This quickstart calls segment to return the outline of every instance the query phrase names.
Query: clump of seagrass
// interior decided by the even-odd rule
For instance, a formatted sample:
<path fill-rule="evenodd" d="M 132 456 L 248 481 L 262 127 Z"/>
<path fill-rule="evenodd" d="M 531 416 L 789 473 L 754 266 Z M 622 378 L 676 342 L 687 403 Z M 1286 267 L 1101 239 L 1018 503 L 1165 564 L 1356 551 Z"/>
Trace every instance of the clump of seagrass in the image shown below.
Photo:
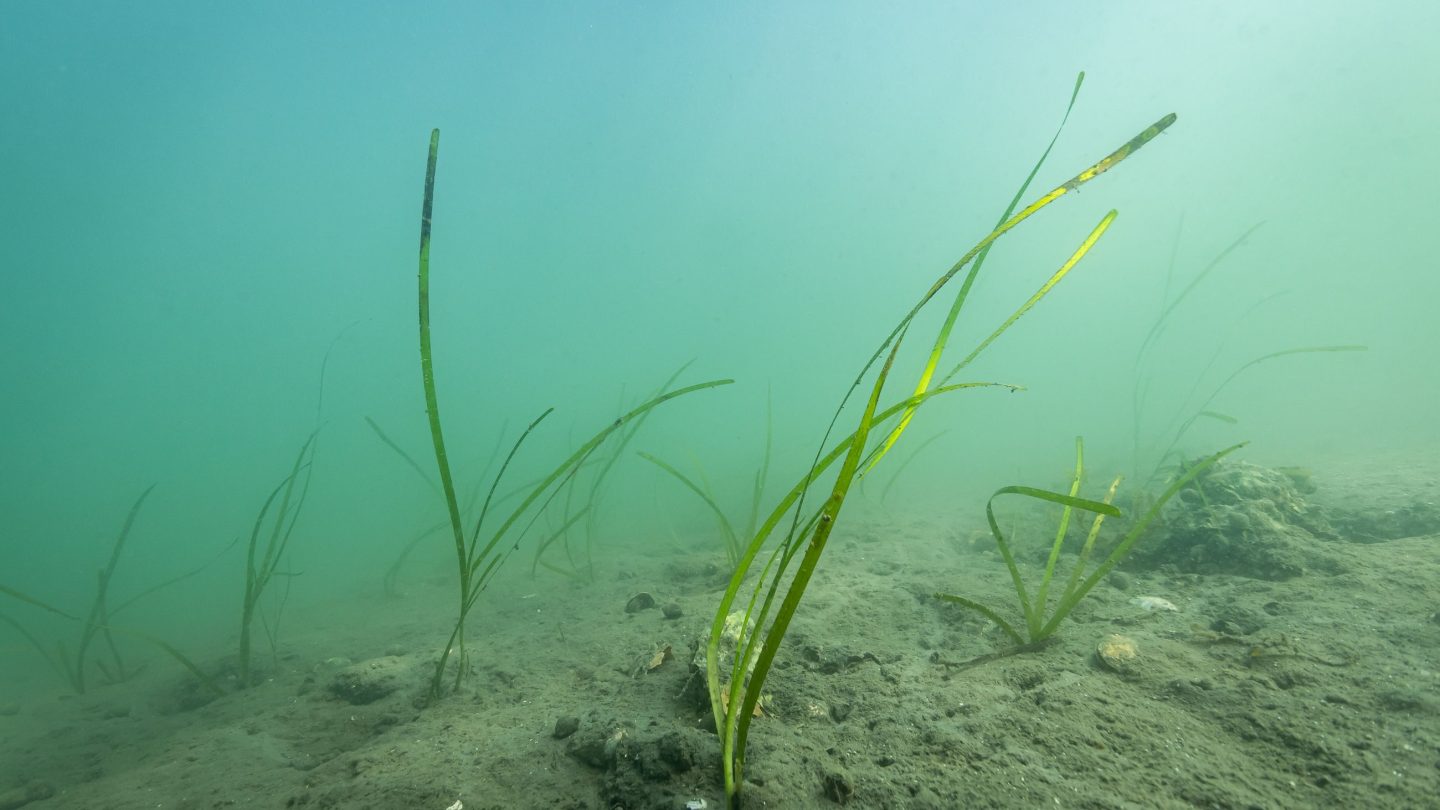
<path fill-rule="evenodd" d="M 1217 344 L 1209 362 L 1200 369 L 1186 368 L 1178 372 L 1193 381 L 1183 400 L 1179 401 L 1166 423 L 1158 429 L 1144 430 L 1141 426 L 1151 408 L 1150 396 L 1161 369 L 1176 370 L 1172 354 L 1159 351 L 1165 334 L 1177 312 L 1190 296 L 1227 258 L 1244 244 L 1264 223 L 1252 226 L 1223 249 L 1172 298 L 1167 292 L 1174 286 L 1175 259 L 1180 239 L 1178 229 L 1165 281 L 1165 294 L 1158 313 L 1137 350 L 1132 369 L 1131 422 L 1132 480 L 1139 485 L 1134 491 L 1137 503 L 1142 502 L 1168 469 L 1182 468 L 1185 457 L 1179 448 L 1191 429 L 1205 421 L 1234 425 L 1239 419 L 1212 406 L 1230 384 L 1250 369 L 1273 360 L 1302 355 L 1348 353 L 1368 350 L 1364 345 L 1325 345 L 1293 347 L 1256 356 L 1236 367 L 1202 396 L 1203 384 L 1213 378 L 1212 372 L 1221 356 L 1221 345 Z M 1251 313 L 1285 293 L 1277 293 L 1256 302 L 1243 313 L 1233 317 L 1232 325 L 1249 319 Z M 1165 443 L 1157 449 L 1144 447 L 1141 437 L 1148 433 Z M 1217 332 L 1213 327 L 1207 333 Z"/>
<path fill-rule="evenodd" d="M 1059 136 L 1059 129 L 994 229 L 935 281 L 884 340 L 864 366 L 838 407 L 807 474 L 782 498 L 745 547 L 713 619 L 706 657 L 706 675 L 714 720 L 721 737 L 724 786 L 730 807 L 739 808 L 748 731 L 774 658 L 841 513 L 855 478 L 874 467 L 900 438 L 919 409 L 935 396 L 974 387 L 1016 387 L 990 383 L 953 383 L 948 382 L 1043 298 L 1088 252 L 1114 221 L 1117 212 L 1110 211 L 1052 276 L 937 383 L 934 376 L 951 333 L 989 248 L 1000 238 L 1046 206 L 1112 168 L 1159 135 L 1175 121 L 1175 114 L 1166 115 L 1103 159 L 1051 190 L 1017 213 L 1013 213 Z M 912 394 L 884 410 L 878 404 L 903 339 L 918 313 L 955 275 L 971 266 L 933 343 Z M 878 370 L 853 432 L 832 446 L 828 443 L 844 407 L 878 363 Z M 731 612 L 742 611 L 737 652 L 724 663 L 731 675 L 722 679 L 720 646 Z M 873 447 L 867 443 L 873 429 L 892 419 L 897 420 Z M 789 528 L 772 544 L 768 540 L 789 514 Z M 818 508 L 807 509 L 805 499 L 811 493 L 824 499 Z M 819 480 L 838 461 L 842 462 L 828 486 Z M 1066 113 L 1067 119 L 1083 80 L 1083 73 L 1078 77 Z M 736 604 L 748 579 L 754 587 L 747 599 Z"/>
<path fill-rule="evenodd" d="M 1053 635 L 1079 602 L 1124 558 L 1173 496 L 1223 457 L 1243 446 L 1239 444 L 1202 459 L 1173 481 L 1114 546 L 1100 565 L 1087 576 L 1084 572 L 1105 517 L 1121 517 L 1121 511 L 1112 504 L 1121 479 L 1115 477 L 1102 501 L 1078 497 L 1084 471 L 1084 442 L 1077 437 L 1075 469 L 1068 494 L 1022 486 L 1007 486 L 996 491 L 987 502 L 986 514 L 988 525 L 1012 579 L 1023 620 L 1024 635 L 995 610 L 968 598 L 952 594 L 936 593 L 937 598 L 960 605 L 980 613 L 1001 628 L 1017 646 L 1036 646 Z M 1020 495 L 1061 505 L 1063 510 L 1042 577 L 1033 598 L 1026 588 L 1009 544 L 994 515 L 994 501 L 1002 495 Z M 1050 588 L 1075 508 L 1089 511 L 1095 515 L 1066 583 L 1052 611 L 1049 607 Z"/>
<path fill-rule="evenodd" d="M 105 682 L 114 683 L 126 681 L 137 671 L 127 665 L 115 640 L 115 634 L 138 638 L 156 646 L 191 672 L 205 688 L 215 695 L 221 692 L 216 682 L 176 648 L 162 640 L 144 632 L 115 625 L 112 619 L 115 615 L 147 596 L 199 573 L 207 565 L 155 585 L 114 607 L 110 607 L 110 585 L 130 533 L 143 504 L 155 488 L 154 483 L 144 490 L 131 507 L 113 544 L 107 565 L 98 571 L 95 596 L 84 619 L 12 587 L 0 584 L 0 593 L 61 618 L 82 623 L 77 648 L 72 653 L 63 641 L 55 640 L 53 649 L 22 622 L 1 612 L 0 620 L 14 628 L 67 683 L 78 694 L 84 694 L 90 686 L 87 674 L 92 646 L 98 638 L 104 640 L 108 658 L 96 658 L 92 660 Z"/>
<path fill-rule="evenodd" d="M 313 431 L 298 451 L 289 474 L 273 488 L 257 514 L 247 545 L 244 589 L 242 603 L 237 669 L 238 684 L 243 688 L 253 684 L 253 626 L 255 618 L 260 614 L 261 599 L 273 579 L 278 576 L 289 580 L 290 574 L 279 569 L 300 516 L 309 488 L 309 477 L 317 434 Z M 284 597 L 273 618 L 261 616 L 273 656 L 276 650 L 278 628 Z M 268 532 L 264 531 L 266 519 L 274 507 Z"/>

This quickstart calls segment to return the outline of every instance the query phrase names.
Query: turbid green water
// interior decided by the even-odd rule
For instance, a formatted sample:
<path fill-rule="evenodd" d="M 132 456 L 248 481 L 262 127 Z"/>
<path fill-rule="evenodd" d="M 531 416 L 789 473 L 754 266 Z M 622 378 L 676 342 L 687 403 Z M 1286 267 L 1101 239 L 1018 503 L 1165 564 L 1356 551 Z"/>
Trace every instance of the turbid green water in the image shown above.
<path fill-rule="evenodd" d="M 883 337 L 938 275 L 991 228 L 1056 129 L 1079 70 L 1087 74 L 1076 107 L 1026 200 L 1061 183 L 1170 111 L 1178 121 L 1133 158 L 1008 234 L 989 256 L 941 368 L 946 371 L 1056 270 L 1109 209 L 1117 221 L 1079 266 L 961 376 L 1026 388 L 961 393 L 927 406 L 862 495 L 875 508 L 911 521 L 976 512 L 1000 485 L 1063 486 L 1081 433 L 1098 490 L 1117 472 L 1137 483 L 1178 453 L 1192 458 L 1248 438 L 1247 462 L 1324 473 L 1330 463 L 1437 450 L 1433 178 L 1440 175 L 1436 6 L 1398 0 L 1364 8 L 1344 3 L 1012 5 L 819 3 L 701 5 L 8 3 L 0 17 L 0 586 L 0 703 L 26 718 L 72 689 L 46 658 L 72 660 L 82 625 L 16 597 L 23 594 L 83 620 L 128 511 L 151 484 L 108 585 L 114 625 L 161 638 L 223 684 L 234 662 L 248 541 L 258 512 L 318 428 L 303 507 L 263 607 L 301 669 L 334 654 L 308 643 L 384 592 L 384 577 L 413 536 L 443 520 L 419 370 L 415 258 L 427 137 L 442 130 L 431 258 L 435 377 L 466 519 L 516 436 L 549 406 L 557 409 L 526 440 L 496 498 L 532 483 L 689 362 L 674 386 L 731 377 L 736 383 L 661 405 L 609 465 L 613 442 L 537 520 L 499 546 L 520 546 L 499 574 L 507 588 L 546 593 L 590 577 L 587 541 L 601 578 L 650 564 L 662 550 L 699 546 L 725 565 L 720 533 L 703 501 L 636 451 L 654 454 L 708 489 L 736 526 L 748 523 L 754 477 L 773 435 L 764 508 L 805 472 L 839 400 Z M 400 590 L 423 593 L 412 655 L 434 655 L 453 622 L 454 546 L 445 530 L 423 538 L 404 562 Z M 916 320 L 886 401 L 911 389 L 955 287 Z M 115 643 L 156 690 L 189 676 L 173 657 L 131 634 Z M 533 551 L 594 493 L 594 507 L 547 556 L 532 581 Z M 113 688 L 94 662 L 111 651 L 97 639 L 87 662 L 89 692 Z M 257 648 L 275 666 L 264 631 Z"/>

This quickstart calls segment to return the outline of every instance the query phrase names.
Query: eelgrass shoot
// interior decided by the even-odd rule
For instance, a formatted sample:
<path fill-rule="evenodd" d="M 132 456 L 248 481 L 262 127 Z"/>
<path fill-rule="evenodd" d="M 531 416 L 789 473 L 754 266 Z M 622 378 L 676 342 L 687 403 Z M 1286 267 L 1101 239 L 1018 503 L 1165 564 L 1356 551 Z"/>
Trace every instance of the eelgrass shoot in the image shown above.
<path fill-rule="evenodd" d="M 993 622 L 1018 646 L 1035 646 L 1051 637 L 1082 599 L 1129 554 L 1135 544 L 1173 496 L 1221 459 L 1244 445 L 1237 444 L 1198 461 L 1172 482 L 1112 548 L 1104 560 L 1086 576 L 1085 571 L 1104 519 L 1123 515 L 1113 503 L 1121 478 L 1115 477 L 1101 501 L 1078 497 L 1084 473 L 1084 442 L 1077 437 L 1074 474 L 1068 494 L 1024 486 L 1006 486 L 992 494 L 986 505 L 987 523 L 1009 572 L 1018 600 L 1024 633 L 994 609 L 965 597 L 942 593 L 934 594 L 938 598 L 974 610 Z M 1038 586 L 1033 596 L 1026 587 L 1008 540 L 1000 528 L 994 513 L 994 501 L 1002 495 L 1019 495 L 1063 506 L 1061 518 Z M 1075 508 L 1095 515 L 1070 574 L 1052 610 L 1049 605 L 1050 590 Z"/>
<path fill-rule="evenodd" d="M 1227 387 L 1245 372 L 1252 368 L 1275 359 L 1297 355 L 1343 353 L 1366 351 L 1369 347 L 1362 345 L 1334 345 L 1330 346 L 1312 346 L 1292 348 L 1269 353 L 1253 358 L 1237 367 L 1210 391 L 1208 395 L 1175 427 L 1168 430 L 1170 440 L 1161 452 L 1146 482 L 1147 485 L 1159 475 L 1159 471 L 1171 462 L 1178 463 L 1182 460 L 1178 447 L 1190 430 L 1203 418 L 1230 424 L 1238 424 L 1236 417 L 1211 409 L 1211 405 Z M 1204 376 L 1203 372 L 1197 379 L 1197 387 L 1200 378 Z"/>
<path fill-rule="evenodd" d="M 584 464 L 589 470 L 587 486 L 580 486 L 578 472 L 567 488 L 557 529 L 552 529 L 548 537 L 537 545 L 531 568 L 532 576 L 540 567 L 582 583 L 593 582 L 595 577 L 594 558 L 594 541 L 599 534 L 598 520 L 602 500 L 610 474 L 652 412 L 646 410 L 631 421 L 606 444 L 606 450 Z M 686 361 L 650 396 L 655 396 L 671 387 L 692 363 Z M 546 552 L 558 545 L 565 554 L 565 564 L 561 564 L 545 559 Z M 583 532 L 583 544 L 578 555 L 571 541 L 573 531 Z"/>
<path fill-rule="evenodd" d="M 126 541 L 141 507 L 156 485 L 152 484 L 144 490 L 134 503 L 113 546 L 108 563 L 98 574 L 96 596 L 84 622 L 70 677 L 77 693 L 85 693 L 85 664 L 87 651 L 97 634 L 103 633 L 114 667 L 113 679 L 123 680 L 126 676 L 126 667 L 109 629 L 110 611 L 107 603 L 110 584 Z"/>
<path fill-rule="evenodd" d="M 301 472 L 310 470 L 317 433 L 312 432 L 302 445 L 294 460 L 290 473 L 273 488 L 257 514 L 247 545 L 245 579 L 242 603 L 237 668 L 237 677 L 242 688 L 250 686 L 252 681 L 253 641 L 253 623 L 259 611 L 261 599 L 272 580 L 277 576 L 289 577 L 289 573 L 281 571 L 280 567 L 295 527 L 302 512 L 309 486 L 309 474 L 301 484 Z M 277 628 L 267 623 L 266 628 L 273 654 L 275 650 Z M 273 506 L 275 511 L 271 518 L 269 531 L 265 532 L 265 522 Z"/>
<path fill-rule="evenodd" d="M 187 657 L 166 642 L 147 633 L 115 625 L 113 616 L 148 595 L 200 572 L 205 566 L 151 587 L 113 608 L 109 604 L 110 585 L 128 537 L 142 506 L 156 485 L 152 484 L 144 490 L 131 507 L 113 544 L 107 565 L 98 572 L 95 596 L 84 619 L 17 589 L 0 584 L 0 593 L 61 618 L 81 623 L 80 638 L 73 654 L 62 641 L 56 640 L 53 649 L 20 621 L 0 612 L 0 620 L 14 628 L 68 684 L 78 694 L 84 694 L 90 686 L 87 676 L 91 648 L 97 637 L 103 637 L 110 656 L 109 663 L 98 657 L 93 662 L 107 682 L 113 683 L 125 681 L 135 672 L 127 667 L 114 638 L 115 633 L 141 639 L 159 647 L 193 674 L 208 689 L 217 694 L 221 692 L 217 684 Z"/>
<path fill-rule="evenodd" d="M 1204 420 L 1233 425 L 1239 421 L 1235 416 L 1213 409 L 1212 405 L 1222 392 L 1248 369 L 1273 360 L 1288 356 L 1366 351 L 1364 345 L 1326 345 L 1294 347 L 1257 356 L 1238 366 L 1202 398 L 1199 394 L 1203 382 L 1212 379 L 1210 373 L 1220 357 L 1223 341 L 1218 341 L 1210 360 L 1203 368 L 1187 373 L 1194 381 L 1166 426 L 1154 432 L 1143 429 L 1155 367 L 1171 363 L 1163 355 L 1157 360 L 1157 347 L 1176 313 L 1189 297 L 1206 279 L 1259 230 L 1263 223 L 1256 223 L 1233 240 L 1217 254 L 1172 298 L 1171 293 L 1180 238 L 1178 228 L 1166 273 L 1165 288 L 1158 314 L 1137 349 L 1132 369 L 1132 472 L 1139 485 L 1134 492 L 1138 503 L 1147 497 L 1150 486 L 1160 478 L 1164 469 L 1183 460 L 1178 448 L 1192 428 Z M 1143 460 L 1141 435 L 1150 432 L 1167 442 L 1149 462 Z M 1276 293 L 1253 304 L 1243 313 L 1233 318 L 1231 327 L 1248 319 L 1251 313 L 1284 293 Z"/>
<path fill-rule="evenodd" d="M 1012 214 L 1049 152 L 1048 146 L 996 227 L 936 280 L 882 342 L 854 380 L 831 421 L 809 472 L 782 498 L 748 544 L 714 615 L 707 650 L 707 682 L 715 725 L 721 737 L 724 786 L 730 807 L 739 808 L 748 732 L 774 658 L 841 513 L 855 478 L 875 465 L 900 438 L 920 407 L 936 396 L 965 388 L 999 385 L 994 383 L 947 383 L 1024 315 L 1076 266 L 1115 220 L 1116 211 L 1108 212 L 1063 265 L 1027 300 L 975 347 L 939 384 L 932 385 L 934 374 L 979 267 L 991 245 L 1032 215 L 1123 161 L 1175 122 L 1173 113 L 1163 117 L 1116 150 L 1019 211 Z M 919 312 L 959 271 L 975 262 L 935 340 L 913 394 L 881 411 L 879 401 L 902 339 Z M 826 449 L 844 406 L 879 362 L 879 368 L 853 433 Z M 739 630 L 734 654 L 726 663 L 729 677 L 721 681 L 720 648 L 728 625 Z M 866 445 L 872 430 L 898 416 L 898 421 L 873 448 Z M 751 595 L 735 609 L 740 590 L 764 556 Z M 789 530 L 764 554 L 771 534 L 789 514 Z M 806 509 L 805 499 L 814 487 L 826 494 L 819 509 Z M 829 486 L 821 485 L 819 478 L 841 457 L 843 461 Z M 1079 75 L 1070 102 L 1072 107 L 1084 75 Z"/>
<path fill-rule="evenodd" d="M 940 431 L 928 437 L 915 446 L 905 458 L 897 463 L 888 480 L 882 489 L 879 500 L 882 506 L 887 502 L 890 493 L 894 488 L 907 468 L 911 466 L 920 455 L 927 449 L 933 447 L 938 440 L 944 436 L 947 431 Z M 862 478 L 862 492 L 864 489 L 864 482 L 870 479 Z"/>
<path fill-rule="evenodd" d="M 154 483 L 144 490 L 132 505 L 113 544 L 107 564 L 98 572 L 95 596 L 83 620 L 12 588 L 0 586 L 0 591 L 56 615 L 81 622 L 81 633 L 75 650 L 72 654 L 62 642 L 57 641 L 53 653 L 32 634 L 14 619 L 0 615 L 0 619 L 12 625 L 45 657 L 52 667 L 63 674 L 72 689 L 79 695 L 87 692 L 87 668 L 91 646 L 98 635 L 103 635 L 112 660 L 108 668 L 98 662 L 107 678 L 116 681 L 128 678 L 126 666 L 109 628 L 110 612 L 107 602 L 110 585 L 127 539 L 144 502 L 155 488 Z"/>
<path fill-rule="evenodd" d="M 746 540 L 753 536 L 759 519 L 761 504 L 768 478 L 773 442 L 773 419 L 767 400 L 767 426 L 764 453 L 761 464 L 752 480 L 750 490 L 750 503 L 746 521 L 738 531 L 717 501 L 712 488 L 702 472 L 698 483 L 669 463 L 647 452 L 641 451 L 639 455 L 668 474 L 693 493 L 706 505 L 713 515 L 719 528 L 730 571 L 740 562 Z"/>
<path fill-rule="evenodd" d="M 658 405 L 685 394 L 729 384 L 732 380 L 714 380 L 660 393 L 620 416 L 598 432 L 532 487 L 511 512 L 494 528 L 486 532 L 486 521 L 498 487 L 524 441 L 554 409 L 546 410 L 524 430 L 499 467 L 473 525 L 468 531 L 463 521 L 445 445 L 434 376 L 430 327 L 430 282 L 429 263 L 435 178 L 438 158 L 439 130 L 431 130 L 421 216 L 418 281 L 418 316 L 421 371 L 429 425 L 441 488 L 447 509 L 458 569 L 458 615 L 448 640 L 438 656 L 429 689 L 432 700 L 443 695 L 448 661 L 453 653 L 459 658 L 452 686 L 457 690 L 468 668 L 465 628 L 466 620 L 482 592 L 537 519 L 611 435 L 626 428 Z M 566 517 L 566 528 L 582 516 L 583 512 Z"/>
<path fill-rule="evenodd" d="M 720 533 L 728 564 L 732 570 L 739 561 L 743 549 L 742 536 L 737 532 L 707 484 L 698 483 L 667 462 L 647 452 L 641 451 L 639 456 L 664 471 L 699 498 L 713 514 Z"/>

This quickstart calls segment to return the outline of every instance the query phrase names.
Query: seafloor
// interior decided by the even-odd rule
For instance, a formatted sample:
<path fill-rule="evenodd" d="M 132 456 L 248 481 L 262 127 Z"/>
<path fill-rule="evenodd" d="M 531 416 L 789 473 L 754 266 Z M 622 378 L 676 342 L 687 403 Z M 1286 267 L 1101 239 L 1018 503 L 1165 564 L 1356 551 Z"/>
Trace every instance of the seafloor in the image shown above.
<path fill-rule="evenodd" d="M 1440 808 L 1440 464 L 1373 457 L 1285 475 L 1239 464 L 1207 491 L 1173 503 L 1166 537 L 1098 587 L 1047 647 L 1011 655 L 994 625 L 932 594 L 945 589 L 1013 612 L 1009 577 L 976 514 L 917 521 L 871 508 L 837 532 L 767 683 L 769 714 L 752 725 L 746 807 L 981 808 Z M 698 799 L 722 808 L 718 741 L 694 695 L 690 660 L 724 581 L 716 549 L 697 545 L 601 566 L 594 584 L 515 576 L 488 595 L 472 625 L 472 672 L 460 695 L 420 708 L 432 660 L 454 598 L 445 576 L 412 575 L 403 597 L 381 598 L 377 588 L 292 626 L 277 667 L 257 686 L 206 702 L 178 667 L 162 657 L 139 679 L 77 697 L 0 702 L 0 810 L 67 808 L 681 808 Z M 1130 638 L 1138 656 L 1107 667 L 1095 650 L 1112 633 Z M 1032 542 L 1019 556 L 1029 577 L 1042 566 L 1043 549 Z M 627 614 L 627 602 L 641 590 L 655 595 L 656 607 Z M 1159 596 L 1179 609 L 1148 611 L 1131 600 Z"/>

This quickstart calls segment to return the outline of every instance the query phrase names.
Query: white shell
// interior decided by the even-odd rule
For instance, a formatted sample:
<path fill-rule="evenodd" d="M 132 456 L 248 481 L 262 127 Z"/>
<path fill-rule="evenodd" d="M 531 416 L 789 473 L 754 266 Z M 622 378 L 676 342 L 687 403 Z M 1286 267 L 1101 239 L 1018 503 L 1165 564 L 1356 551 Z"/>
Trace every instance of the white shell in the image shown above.
<path fill-rule="evenodd" d="M 1152 596 L 1137 596 L 1129 600 L 1130 604 L 1140 607 L 1148 611 L 1163 611 L 1178 612 L 1179 608 L 1170 601 L 1160 597 Z"/>

